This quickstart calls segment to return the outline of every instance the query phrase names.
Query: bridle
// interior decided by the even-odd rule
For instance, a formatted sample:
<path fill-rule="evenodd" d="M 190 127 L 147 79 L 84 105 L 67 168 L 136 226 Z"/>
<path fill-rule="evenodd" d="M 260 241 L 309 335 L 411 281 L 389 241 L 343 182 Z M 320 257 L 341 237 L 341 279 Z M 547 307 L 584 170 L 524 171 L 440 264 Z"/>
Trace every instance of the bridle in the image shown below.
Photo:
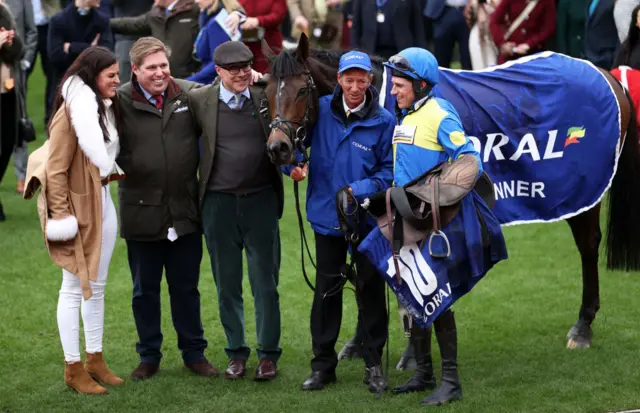
<path fill-rule="evenodd" d="M 275 116 L 269 125 L 270 131 L 280 130 L 287 136 L 293 145 L 294 149 L 298 149 L 302 153 L 304 162 L 308 162 L 309 160 L 306 148 L 304 144 L 307 134 L 309 123 L 311 119 L 311 110 L 315 107 L 313 100 L 315 96 L 313 92 L 317 90 L 309 69 L 305 69 L 303 73 L 306 77 L 306 86 L 299 91 L 306 91 L 307 97 L 305 112 L 302 120 L 290 120 L 283 117 L 280 112 L 281 102 L 281 95 L 284 79 L 278 78 L 276 86 L 276 107 Z"/>
<path fill-rule="evenodd" d="M 306 91 L 307 95 L 305 111 L 302 120 L 286 119 L 281 113 L 281 96 L 284 79 L 277 77 L 275 101 L 276 105 L 274 119 L 268 124 L 271 131 L 279 130 L 285 134 L 291 142 L 294 148 L 302 154 L 303 163 L 309 163 L 309 158 L 305 144 L 309 125 L 312 119 L 312 111 L 315 107 L 314 103 L 316 87 L 309 69 L 305 68 L 303 73 L 306 77 L 306 86 L 299 91 Z M 336 203 L 340 229 L 345 235 L 346 240 L 353 245 L 359 240 L 357 218 L 348 219 L 357 215 L 357 201 L 353 200 L 356 204 L 356 212 L 348 212 L 348 201 L 347 197 L 351 196 L 345 188 L 336 193 Z M 305 250 L 313 266 L 317 272 L 317 267 L 314 261 L 309 247 L 304 228 L 304 221 L 302 216 L 299 198 L 299 187 L 298 182 L 294 180 L 294 196 L 300 232 L 301 265 L 304 278 L 311 291 L 316 290 L 306 274 L 305 263 Z M 340 278 L 340 282 L 332 289 L 324 294 L 324 297 L 335 295 L 344 289 L 347 282 L 355 279 L 355 264 L 352 260 L 350 264 L 342 266 L 340 273 L 332 274 L 322 273 L 326 277 Z"/>
<path fill-rule="evenodd" d="M 356 280 L 356 263 L 354 259 L 354 253 L 360 240 L 359 230 L 360 224 L 358 202 L 349 191 L 347 186 L 336 192 L 336 207 L 339 225 L 338 229 L 345 234 L 345 239 L 348 243 L 351 251 L 351 258 L 349 263 L 342 266 L 339 273 L 335 274 L 322 273 L 322 276 L 341 279 L 333 288 L 323 294 L 323 299 L 340 293 L 345 289 L 351 289 L 354 293 L 358 309 L 358 324 L 363 325 L 361 306 L 361 302 L 358 296 Z M 276 105 L 275 116 L 269 124 L 270 131 L 280 130 L 287 136 L 292 144 L 294 149 L 299 151 L 302 155 L 304 164 L 310 161 L 304 141 L 307 136 L 308 128 L 311 117 L 311 110 L 315 108 L 314 101 L 317 89 L 309 70 L 305 66 L 304 74 L 307 78 L 305 87 L 299 90 L 307 93 L 306 107 L 303 118 L 299 120 L 292 120 L 284 118 L 280 113 L 281 105 L 281 93 L 284 80 L 281 78 L 277 78 L 275 101 Z M 305 249 L 312 266 L 318 271 L 309 247 L 304 228 L 304 221 L 301 212 L 298 181 L 294 181 L 294 197 L 300 233 L 301 265 L 303 276 L 309 288 L 315 293 L 315 288 L 307 276 L 305 266 Z M 387 329 L 386 336 L 387 347 L 386 378 L 388 382 L 389 350 L 389 335 Z M 350 213 L 349 209 L 349 197 L 353 201 L 354 208 Z M 345 286 L 350 281 L 354 284 L 355 289 Z M 387 308 L 389 308 L 389 292 L 387 286 Z M 389 312 L 387 312 L 387 324 L 389 321 Z M 371 343 L 371 337 L 366 333 Z M 381 397 L 380 392 L 376 397 Z"/>

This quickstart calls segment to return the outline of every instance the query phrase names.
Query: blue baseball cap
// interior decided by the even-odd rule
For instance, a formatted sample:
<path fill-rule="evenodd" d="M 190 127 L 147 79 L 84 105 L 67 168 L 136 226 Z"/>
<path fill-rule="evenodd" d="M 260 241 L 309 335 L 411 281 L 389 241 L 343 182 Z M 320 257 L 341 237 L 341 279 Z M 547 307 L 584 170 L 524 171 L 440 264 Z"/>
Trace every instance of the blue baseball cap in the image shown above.
<path fill-rule="evenodd" d="M 339 64 L 338 72 L 341 73 L 349 69 L 356 68 L 371 72 L 371 61 L 368 55 L 362 52 L 356 51 L 351 51 L 342 55 L 340 59 Z"/>

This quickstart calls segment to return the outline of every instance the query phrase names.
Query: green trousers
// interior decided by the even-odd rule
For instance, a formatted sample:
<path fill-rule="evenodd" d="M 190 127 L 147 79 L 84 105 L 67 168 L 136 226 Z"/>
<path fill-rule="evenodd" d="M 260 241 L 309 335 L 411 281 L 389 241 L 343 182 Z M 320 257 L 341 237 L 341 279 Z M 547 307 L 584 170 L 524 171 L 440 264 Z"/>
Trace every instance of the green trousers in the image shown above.
<path fill-rule="evenodd" d="M 255 315 L 258 344 L 257 352 L 259 359 L 278 361 L 282 351 L 279 345 L 281 330 L 281 319 L 278 288 L 280 261 L 280 243 L 278 223 L 278 205 L 276 193 L 273 189 L 269 188 L 252 194 L 239 196 L 217 192 L 208 191 L 205 195 L 202 208 L 202 222 L 218 296 L 220 319 L 226 335 L 227 345 L 225 351 L 230 360 L 247 360 L 251 351 L 245 341 L 244 309 L 242 295 L 243 263 L 241 252 L 245 251 L 248 269 L 248 276 L 254 300 Z"/>

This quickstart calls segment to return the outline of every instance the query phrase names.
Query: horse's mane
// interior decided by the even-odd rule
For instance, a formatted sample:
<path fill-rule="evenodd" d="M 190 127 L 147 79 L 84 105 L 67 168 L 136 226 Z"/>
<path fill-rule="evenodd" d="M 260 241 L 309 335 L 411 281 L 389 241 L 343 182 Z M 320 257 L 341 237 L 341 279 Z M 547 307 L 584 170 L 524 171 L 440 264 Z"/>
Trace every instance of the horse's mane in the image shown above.
<path fill-rule="evenodd" d="M 313 77 L 316 84 L 319 87 L 321 94 L 331 93 L 336 84 L 336 75 L 340 58 L 348 50 L 334 50 L 310 49 L 307 61 L 307 67 Z M 305 67 L 299 60 L 296 54 L 296 50 L 284 50 L 277 55 L 270 58 L 270 72 L 272 76 L 279 78 L 284 78 L 303 75 L 305 72 Z M 382 65 L 384 59 L 375 55 L 369 55 L 372 62 L 374 72 L 382 70 Z"/>

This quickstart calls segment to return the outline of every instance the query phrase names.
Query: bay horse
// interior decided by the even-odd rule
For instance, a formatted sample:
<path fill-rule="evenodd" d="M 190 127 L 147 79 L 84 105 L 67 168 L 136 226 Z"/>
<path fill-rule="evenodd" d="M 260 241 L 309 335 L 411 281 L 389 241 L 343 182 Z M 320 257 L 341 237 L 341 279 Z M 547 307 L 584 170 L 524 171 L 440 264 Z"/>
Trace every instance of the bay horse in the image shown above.
<path fill-rule="evenodd" d="M 344 52 L 336 51 L 310 50 L 307 37 L 303 34 L 295 50 L 284 50 L 277 56 L 263 44 L 263 48 L 271 62 L 271 70 L 265 91 L 272 127 L 266 146 L 271 159 L 277 165 L 293 164 L 295 160 L 296 149 L 305 149 L 301 146 L 308 131 L 316 121 L 319 96 L 332 93 L 337 84 L 337 70 L 340 57 Z M 605 247 L 608 270 L 633 271 L 640 270 L 640 172 L 640 156 L 635 111 L 629 94 L 610 73 L 599 68 L 613 90 L 620 109 L 621 118 L 620 139 L 624 141 L 621 147 L 617 170 L 609 190 L 606 242 Z M 600 223 L 600 203 L 592 208 L 566 220 L 569 225 L 581 258 L 583 287 L 582 292 L 582 301 L 577 320 L 567 333 L 567 349 L 588 348 L 592 345 L 592 324 L 600 307 L 599 290 L 598 257 L 602 234 Z M 373 67 L 374 84 L 379 90 L 384 72 L 383 59 L 370 55 Z M 354 338 L 345 347 L 353 344 Z M 586 106 L 590 102 L 580 102 Z"/>

